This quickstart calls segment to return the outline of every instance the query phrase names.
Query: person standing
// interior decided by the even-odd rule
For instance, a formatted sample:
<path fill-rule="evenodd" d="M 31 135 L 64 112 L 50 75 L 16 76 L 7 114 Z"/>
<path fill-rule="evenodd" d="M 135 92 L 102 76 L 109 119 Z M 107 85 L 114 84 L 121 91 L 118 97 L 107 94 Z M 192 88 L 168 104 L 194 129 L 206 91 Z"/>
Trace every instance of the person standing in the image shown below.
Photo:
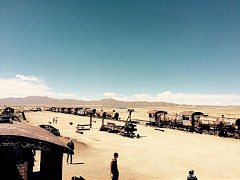
<path fill-rule="evenodd" d="M 118 170 L 117 163 L 118 153 L 115 152 L 114 155 L 114 157 L 111 162 L 110 166 L 111 170 L 112 180 L 118 180 L 119 176 L 119 171 Z"/>
<path fill-rule="evenodd" d="M 70 140 L 67 144 L 68 147 L 73 151 L 74 151 L 74 144 L 72 140 Z M 69 157 L 70 155 L 70 164 L 72 164 L 72 154 L 68 153 L 67 156 L 67 162 L 68 164 Z"/>
<path fill-rule="evenodd" d="M 194 170 L 190 170 L 189 173 L 188 177 L 187 175 L 187 180 L 197 180 L 197 178 L 194 174 Z"/>

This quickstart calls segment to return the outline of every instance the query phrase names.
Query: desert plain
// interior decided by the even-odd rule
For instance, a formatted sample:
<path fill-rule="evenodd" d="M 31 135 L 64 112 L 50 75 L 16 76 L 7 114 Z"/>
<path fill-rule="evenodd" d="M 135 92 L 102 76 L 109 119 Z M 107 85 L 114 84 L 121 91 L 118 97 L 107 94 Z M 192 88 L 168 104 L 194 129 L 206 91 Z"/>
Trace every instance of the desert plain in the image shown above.
<path fill-rule="evenodd" d="M 66 144 L 69 139 L 73 139 L 75 144 L 75 149 L 73 157 L 73 164 L 66 164 L 66 153 L 63 158 L 63 180 L 69 180 L 73 176 L 81 176 L 88 180 L 100 179 L 99 180 L 111 179 L 110 172 L 110 163 L 114 152 L 119 152 L 118 167 L 120 174 L 120 180 L 179 180 L 186 179 L 189 170 L 194 169 L 197 177 L 201 180 L 236 180 L 240 179 L 240 139 L 226 138 L 210 135 L 193 133 L 165 128 L 163 132 L 154 130 L 156 128 L 143 125 L 137 125 L 137 133 L 140 134 L 140 138 L 129 138 L 121 136 L 117 134 L 99 131 L 102 122 L 101 119 L 93 118 L 93 126 L 90 131 L 86 131 L 82 134 L 76 133 L 76 128 L 77 124 L 85 124 L 89 123 L 89 117 L 78 116 L 76 115 L 44 111 L 40 112 L 27 112 L 26 115 L 28 122 L 34 125 L 47 124 L 56 116 L 58 120 L 58 124 L 50 124 L 59 129 L 61 134 L 60 139 Z M 228 117 L 240 117 L 240 111 L 239 107 L 194 107 L 168 107 L 164 108 L 167 112 L 178 113 L 185 110 L 203 111 L 206 114 L 217 116 L 224 114 Z M 136 108 L 132 115 L 132 119 L 139 119 L 148 120 L 148 116 L 147 112 L 154 109 L 164 109 L 155 106 L 155 108 Z M 126 119 L 128 114 L 126 109 L 116 110 L 119 112 L 121 119 Z M 39 153 L 37 153 L 34 170 L 39 170 Z M 124 122 L 108 120 L 105 120 L 105 124 L 108 122 L 112 122 L 118 125 L 124 125 Z M 109 107 L 101 107 L 108 112 L 114 108 Z M 72 121 L 73 125 L 68 124 Z"/>

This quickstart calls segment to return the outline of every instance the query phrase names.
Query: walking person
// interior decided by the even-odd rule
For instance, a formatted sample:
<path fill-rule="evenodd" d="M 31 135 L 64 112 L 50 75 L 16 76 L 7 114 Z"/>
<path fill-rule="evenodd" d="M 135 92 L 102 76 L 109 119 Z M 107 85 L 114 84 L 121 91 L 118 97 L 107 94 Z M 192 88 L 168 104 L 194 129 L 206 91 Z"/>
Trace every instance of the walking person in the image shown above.
<path fill-rule="evenodd" d="M 74 151 L 74 144 L 71 139 L 67 144 L 68 147 L 73 151 Z M 67 156 L 67 164 L 70 156 L 70 164 L 72 164 L 72 154 L 68 153 Z M 74 153 L 73 152 L 73 154 L 74 154 Z"/>
<path fill-rule="evenodd" d="M 189 173 L 188 177 L 187 175 L 187 180 L 197 180 L 197 178 L 194 174 L 194 170 L 190 170 Z"/>
<path fill-rule="evenodd" d="M 118 170 L 117 163 L 118 153 L 115 152 L 114 154 L 114 158 L 112 160 L 110 165 L 111 173 L 112 180 L 118 180 L 119 176 L 119 171 Z"/>

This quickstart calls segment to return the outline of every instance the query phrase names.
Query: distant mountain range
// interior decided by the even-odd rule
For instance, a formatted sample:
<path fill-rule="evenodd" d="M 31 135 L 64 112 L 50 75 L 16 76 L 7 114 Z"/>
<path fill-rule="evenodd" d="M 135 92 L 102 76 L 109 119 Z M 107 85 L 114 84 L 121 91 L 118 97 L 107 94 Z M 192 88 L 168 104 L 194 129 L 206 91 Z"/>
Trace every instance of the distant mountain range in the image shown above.
<path fill-rule="evenodd" d="M 75 106 L 82 105 L 101 106 L 122 107 L 128 107 L 126 108 L 133 107 L 148 107 L 169 106 L 175 106 L 178 104 L 162 102 L 157 102 L 137 101 L 119 101 L 111 98 L 93 101 L 88 101 L 72 99 L 56 99 L 44 96 L 45 97 L 39 96 L 28 96 L 30 97 L 18 98 L 11 98 L 13 97 L 8 98 L 0 99 L 0 105 L 3 106 L 7 105 L 10 106 L 22 106 L 24 105 L 29 106 L 33 105 L 54 106 Z"/>

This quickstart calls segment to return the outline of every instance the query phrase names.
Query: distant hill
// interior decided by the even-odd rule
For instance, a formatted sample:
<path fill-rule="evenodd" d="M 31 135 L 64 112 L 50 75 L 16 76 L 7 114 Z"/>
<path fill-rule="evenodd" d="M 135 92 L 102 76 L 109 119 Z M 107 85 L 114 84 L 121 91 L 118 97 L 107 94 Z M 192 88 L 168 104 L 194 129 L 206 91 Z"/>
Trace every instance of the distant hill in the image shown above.
<path fill-rule="evenodd" d="M 20 98 L 8 98 L 0 99 L 0 104 L 1 106 L 6 105 L 12 106 L 29 105 L 34 105 L 55 106 L 61 106 L 61 105 L 65 106 L 70 105 L 68 106 L 87 105 L 105 106 L 118 107 L 148 107 L 169 106 L 175 106 L 178 104 L 162 102 L 157 102 L 137 101 L 119 101 L 111 98 L 94 101 L 89 101 L 70 99 L 56 99 L 44 96 L 45 97 L 37 96 L 28 96 L 30 97 Z"/>

